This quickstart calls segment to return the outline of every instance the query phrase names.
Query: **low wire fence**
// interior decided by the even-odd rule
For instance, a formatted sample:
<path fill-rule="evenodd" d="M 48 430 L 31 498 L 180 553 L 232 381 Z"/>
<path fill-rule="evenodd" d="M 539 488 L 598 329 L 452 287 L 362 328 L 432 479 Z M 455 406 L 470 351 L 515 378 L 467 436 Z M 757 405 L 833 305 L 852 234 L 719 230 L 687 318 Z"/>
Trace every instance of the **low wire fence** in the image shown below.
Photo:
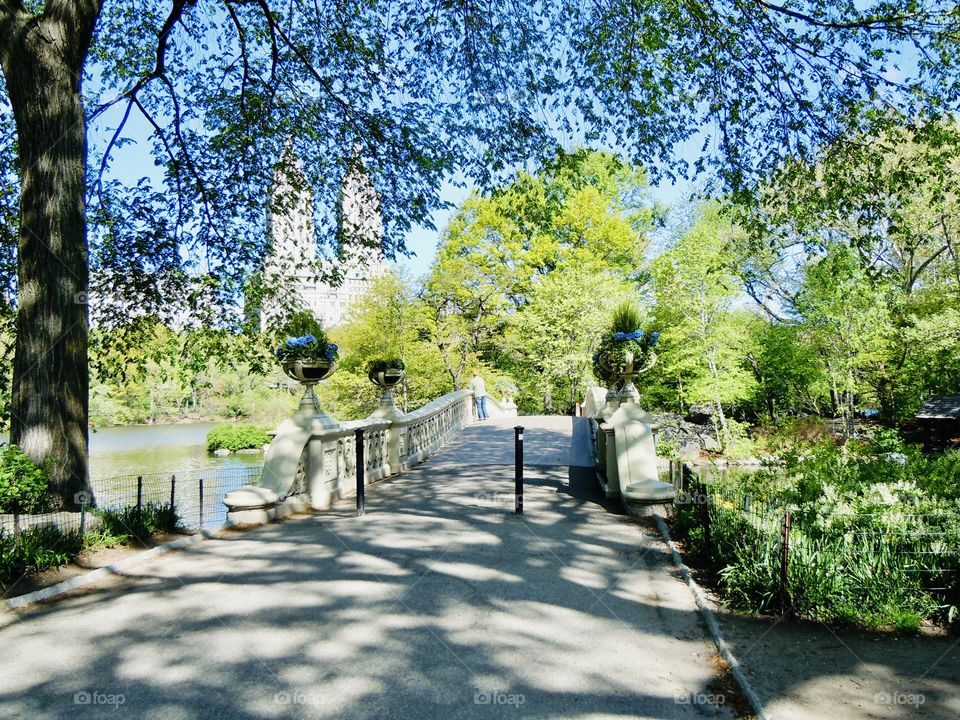
<path fill-rule="evenodd" d="M 883 514 L 842 513 L 825 522 L 816 505 L 789 506 L 778 497 L 757 497 L 725 484 L 705 482 L 688 464 L 670 463 L 669 480 L 677 490 L 675 532 L 702 567 L 713 573 L 726 601 L 736 608 L 793 615 L 815 620 L 848 621 L 867 626 L 913 628 L 926 621 L 955 625 L 960 619 L 960 515 L 952 511 L 911 513 L 900 507 Z"/>
<path fill-rule="evenodd" d="M 226 508 L 223 504 L 223 497 L 229 492 L 244 486 L 257 484 L 262 473 L 262 464 L 238 467 L 198 470 L 173 473 L 151 473 L 119 476 L 91 481 L 92 495 L 80 493 L 75 499 L 81 510 L 34 514 L 0 514 L 0 532 L 10 535 L 15 535 L 34 527 L 54 526 L 65 532 L 93 529 L 98 525 L 98 511 L 135 513 L 135 517 L 152 508 L 174 508 L 179 528 L 189 531 L 197 531 L 224 523 L 226 519 Z"/>

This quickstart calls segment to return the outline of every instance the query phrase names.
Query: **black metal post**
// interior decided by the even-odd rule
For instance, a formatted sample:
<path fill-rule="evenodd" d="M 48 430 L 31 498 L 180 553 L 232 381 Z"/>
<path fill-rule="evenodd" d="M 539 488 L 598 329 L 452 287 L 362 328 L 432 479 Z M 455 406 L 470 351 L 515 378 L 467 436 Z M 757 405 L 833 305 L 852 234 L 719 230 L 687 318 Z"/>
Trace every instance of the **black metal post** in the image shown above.
<path fill-rule="evenodd" d="M 138 476 L 137 481 L 137 491 L 136 512 L 137 524 L 140 524 L 142 516 L 142 506 L 143 484 L 143 480 L 142 476 Z"/>
<path fill-rule="evenodd" d="M 199 478 L 199 528 L 202 532 L 203 528 L 204 485 L 204 478 Z"/>
<path fill-rule="evenodd" d="M 172 531 L 178 523 L 177 518 L 177 513 L 175 507 L 175 497 L 176 477 L 174 473 L 171 477 L 170 504 L 168 516 L 168 529 Z"/>
<path fill-rule="evenodd" d="M 524 426 L 515 426 L 515 514 L 523 514 L 523 438 Z"/>
<path fill-rule="evenodd" d="M 355 430 L 356 460 L 356 493 L 357 517 L 365 515 L 365 471 L 364 448 L 364 431 L 362 427 Z"/>
<path fill-rule="evenodd" d="M 781 574 L 780 580 L 781 582 L 780 592 L 781 614 L 787 616 L 790 612 L 789 577 L 790 529 L 791 523 L 790 513 L 788 509 L 784 514 L 783 520 L 782 533 Z"/>

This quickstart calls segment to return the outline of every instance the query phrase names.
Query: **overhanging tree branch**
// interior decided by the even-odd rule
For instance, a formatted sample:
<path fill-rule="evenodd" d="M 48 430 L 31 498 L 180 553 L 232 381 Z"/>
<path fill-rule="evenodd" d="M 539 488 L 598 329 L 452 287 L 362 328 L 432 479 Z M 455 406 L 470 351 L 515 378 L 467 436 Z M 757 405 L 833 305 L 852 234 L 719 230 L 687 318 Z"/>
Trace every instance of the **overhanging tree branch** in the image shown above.
<path fill-rule="evenodd" d="M 916 13 L 911 13 L 872 17 L 864 16 L 854 20 L 842 21 L 835 21 L 825 20 L 779 5 L 763 0 L 753 0 L 757 4 L 771 11 L 794 19 L 810 25 L 827 29 L 840 30 L 858 29 L 869 30 L 899 30 L 901 25 L 906 22 L 925 18 L 926 16 Z"/>

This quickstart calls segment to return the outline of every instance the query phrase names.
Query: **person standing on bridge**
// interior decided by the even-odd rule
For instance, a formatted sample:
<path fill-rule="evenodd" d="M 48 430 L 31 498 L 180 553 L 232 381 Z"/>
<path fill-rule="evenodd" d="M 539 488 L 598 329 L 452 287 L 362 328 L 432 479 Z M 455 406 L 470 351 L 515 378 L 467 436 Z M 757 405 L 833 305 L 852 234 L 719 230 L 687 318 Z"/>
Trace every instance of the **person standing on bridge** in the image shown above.
<path fill-rule="evenodd" d="M 469 389 L 473 392 L 475 400 L 478 419 L 483 420 L 488 419 L 487 406 L 487 394 L 484 381 L 478 371 L 474 371 L 474 376 L 469 385 Z"/>

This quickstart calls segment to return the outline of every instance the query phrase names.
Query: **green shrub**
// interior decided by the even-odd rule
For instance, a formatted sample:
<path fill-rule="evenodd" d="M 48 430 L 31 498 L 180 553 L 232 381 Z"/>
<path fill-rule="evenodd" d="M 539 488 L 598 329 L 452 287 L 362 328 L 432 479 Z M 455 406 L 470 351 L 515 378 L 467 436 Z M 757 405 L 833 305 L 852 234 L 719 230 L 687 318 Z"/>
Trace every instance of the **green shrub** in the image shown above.
<path fill-rule="evenodd" d="M 375 359 L 368 362 L 366 369 L 368 374 L 372 373 L 383 372 L 390 369 L 405 370 L 405 363 L 399 357 L 384 357 L 386 358 Z"/>
<path fill-rule="evenodd" d="M 81 551 L 83 539 L 79 531 L 64 531 L 55 526 L 42 526 L 30 528 L 13 536 L 0 530 L 0 588 L 5 589 L 29 572 L 39 572 L 68 563 Z"/>
<path fill-rule="evenodd" d="M 253 426 L 222 424 L 216 426 L 209 431 L 207 438 L 207 446 L 209 451 L 224 449 L 235 451 L 243 449 L 261 448 L 270 442 L 270 437 L 264 429 Z"/>
<path fill-rule="evenodd" d="M 620 332 L 629 334 L 640 328 L 642 324 L 642 319 L 640 313 L 632 303 L 628 302 L 624 302 L 617 306 L 613 311 L 610 329 L 610 334 Z"/>
<path fill-rule="evenodd" d="M 14 445 L 7 445 L 0 452 L 0 513 L 40 513 L 49 510 L 50 498 L 47 472 L 36 465 L 20 448 Z"/>
<path fill-rule="evenodd" d="M 795 498 L 806 494 L 817 498 L 793 507 L 788 579 L 790 607 L 797 616 L 820 621 L 850 623 L 873 629 L 916 630 L 926 619 L 950 625 L 960 619 L 960 525 L 957 521 L 959 506 L 954 502 L 928 497 L 907 481 L 846 488 L 824 482 L 824 477 L 846 483 L 850 469 L 832 465 L 838 458 L 826 455 L 813 465 L 825 473 L 819 479 L 788 477 L 782 481 Z M 696 559 L 717 576 L 724 600 L 735 608 L 752 612 L 774 612 L 779 610 L 782 542 L 780 528 L 782 500 L 774 500 L 771 478 L 758 473 L 735 488 L 718 483 L 710 487 L 709 538 L 701 523 L 701 508 L 695 505 L 678 505 L 673 530 Z M 757 514 L 742 512 L 742 497 L 748 494 L 756 501 L 770 500 L 775 506 Z"/>
<path fill-rule="evenodd" d="M 155 533 L 170 532 L 177 530 L 180 524 L 175 508 L 169 503 L 145 503 L 139 512 L 135 506 L 111 509 L 97 509 L 93 511 L 98 517 L 100 521 L 97 532 L 108 543 L 112 543 L 119 539 L 123 541 L 133 540 L 144 541 Z"/>
<path fill-rule="evenodd" d="M 79 530 L 65 531 L 53 525 L 33 527 L 16 534 L 9 534 L 0 529 L 0 590 L 4 590 L 28 573 L 39 572 L 70 563 L 81 551 L 117 546 L 132 541 L 144 541 L 155 533 L 175 531 L 179 526 L 179 518 L 170 504 L 146 503 L 138 514 L 135 507 L 119 509 L 93 510 L 100 521 L 98 528 L 81 535 Z"/>

